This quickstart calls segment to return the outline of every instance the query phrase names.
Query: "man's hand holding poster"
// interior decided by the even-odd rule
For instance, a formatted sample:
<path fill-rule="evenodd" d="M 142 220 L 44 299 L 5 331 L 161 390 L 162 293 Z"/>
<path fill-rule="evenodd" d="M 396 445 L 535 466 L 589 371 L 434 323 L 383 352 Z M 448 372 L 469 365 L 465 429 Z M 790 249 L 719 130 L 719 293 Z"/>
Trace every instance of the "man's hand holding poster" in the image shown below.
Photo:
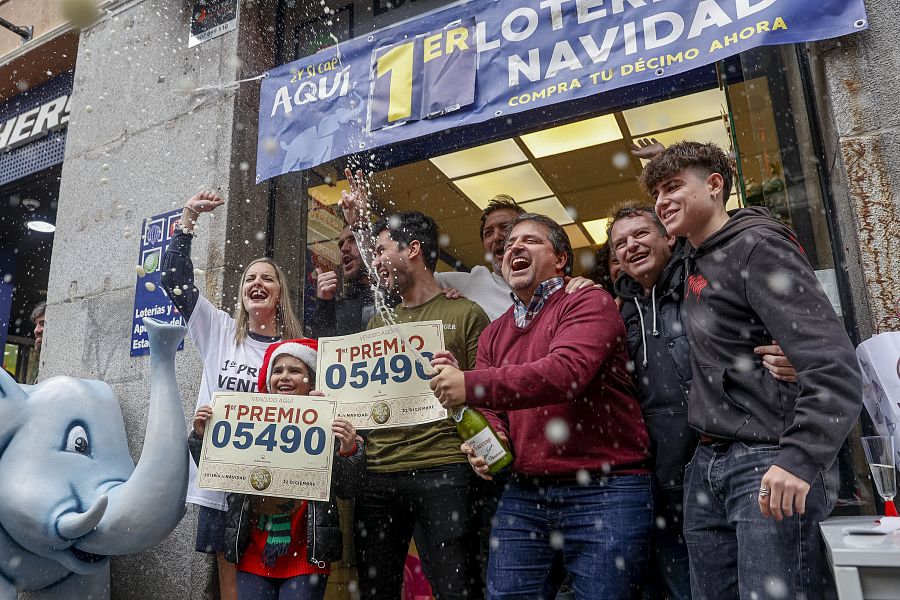
<path fill-rule="evenodd" d="M 319 376 L 318 386 L 328 397 L 338 401 L 338 415 L 350 421 L 357 429 L 373 429 L 413 425 L 437 421 L 446 418 L 447 414 L 435 397 L 429 386 L 432 370 L 421 361 L 430 361 L 434 353 L 444 349 L 442 321 L 423 321 L 379 328 L 351 335 L 319 339 L 317 372 Z"/>
<path fill-rule="evenodd" d="M 219 393 L 214 395 L 212 403 L 213 415 L 206 428 L 199 469 L 199 487 L 230 492 L 323 501 L 329 499 L 335 437 L 330 429 L 337 412 L 337 402 L 319 397 L 246 393 Z"/>

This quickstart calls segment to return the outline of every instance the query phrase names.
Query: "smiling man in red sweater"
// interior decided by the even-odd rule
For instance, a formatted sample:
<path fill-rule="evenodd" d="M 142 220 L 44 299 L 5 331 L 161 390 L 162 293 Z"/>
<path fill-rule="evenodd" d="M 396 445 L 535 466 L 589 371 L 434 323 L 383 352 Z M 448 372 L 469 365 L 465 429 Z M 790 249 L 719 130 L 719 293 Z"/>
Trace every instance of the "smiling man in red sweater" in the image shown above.
<path fill-rule="evenodd" d="M 450 365 L 440 366 L 431 387 L 445 408 L 466 404 L 483 409 L 495 428 L 509 439 L 514 454 L 513 475 L 495 517 L 488 571 L 488 597 L 495 599 L 540 597 L 556 552 L 561 552 L 567 571 L 573 574 L 577 598 L 619 599 L 636 597 L 647 559 L 652 516 L 651 484 L 648 472 L 648 435 L 628 370 L 624 325 L 612 297 L 598 288 L 586 288 L 572 294 L 563 293 L 563 278 L 572 263 L 571 245 L 563 228 L 542 215 L 521 214 L 510 224 L 501 273 L 512 290 L 514 306 L 481 333 L 475 370 L 463 372 Z M 475 472 L 488 479 L 486 462 L 466 448 Z"/>

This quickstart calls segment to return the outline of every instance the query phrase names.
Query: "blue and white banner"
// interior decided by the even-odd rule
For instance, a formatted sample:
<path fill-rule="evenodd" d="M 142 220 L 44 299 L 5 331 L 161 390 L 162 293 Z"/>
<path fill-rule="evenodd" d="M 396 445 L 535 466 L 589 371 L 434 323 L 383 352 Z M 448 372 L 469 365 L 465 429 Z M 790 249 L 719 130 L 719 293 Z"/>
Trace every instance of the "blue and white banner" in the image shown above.
<path fill-rule="evenodd" d="M 339 157 L 460 126 L 464 126 L 689 71 L 759 46 L 806 42 L 846 35 L 869 27 L 862 0 L 471 0 L 327 49 L 270 71 L 261 86 L 257 171 L 257 182 L 288 172 L 309 168 Z"/>
<path fill-rule="evenodd" d="M 130 351 L 130 356 L 140 356 L 149 354 L 149 338 L 143 322 L 143 317 L 151 317 L 170 324 L 186 326 L 184 318 L 162 289 L 160 281 L 162 260 L 170 239 L 174 234 L 176 225 L 180 220 L 183 210 L 180 208 L 145 219 L 142 225 L 134 301 Z M 182 350 L 184 346 L 183 340 L 177 350 Z"/>

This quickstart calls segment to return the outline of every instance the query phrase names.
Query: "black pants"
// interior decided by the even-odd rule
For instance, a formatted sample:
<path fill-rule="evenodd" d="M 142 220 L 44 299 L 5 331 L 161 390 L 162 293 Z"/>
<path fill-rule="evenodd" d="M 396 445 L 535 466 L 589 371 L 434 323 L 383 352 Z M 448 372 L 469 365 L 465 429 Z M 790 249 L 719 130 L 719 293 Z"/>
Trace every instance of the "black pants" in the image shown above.
<path fill-rule="evenodd" d="M 476 477 L 468 464 L 453 464 L 419 470 L 390 473 L 367 473 L 363 493 L 356 499 L 355 522 L 355 540 L 361 595 L 364 600 L 396 600 L 401 597 L 405 559 L 415 526 L 419 525 L 421 536 L 416 539 L 426 576 L 437 600 L 480 600 L 482 593 L 478 532 L 481 522 L 480 503 L 476 501 Z"/>

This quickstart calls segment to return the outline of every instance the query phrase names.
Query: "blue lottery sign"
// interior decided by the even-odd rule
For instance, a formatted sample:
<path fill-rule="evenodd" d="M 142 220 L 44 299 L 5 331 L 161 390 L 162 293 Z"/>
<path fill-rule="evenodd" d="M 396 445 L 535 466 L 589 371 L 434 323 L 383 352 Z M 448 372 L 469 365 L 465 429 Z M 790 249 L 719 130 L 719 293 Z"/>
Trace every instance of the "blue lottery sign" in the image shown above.
<path fill-rule="evenodd" d="M 257 182 L 291 171 L 306 169 L 340 157 L 461 126 L 467 126 L 689 71 L 760 46 L 808 42 L 846 35 L 869 27 L 863 0 L 657 0 L 470 0 L 344 43 L 268 71 L 261 85 L 257 166 Z"/>
<path fill-rule="evenodd" d="M 149 342 L 146 330 L 141 320 L 145 317 L 151 317 L 164 322 L 185 326 L 184 318 L 161 288 L 160 281 L 160 271 L 163 255 L 182 213 L 181 208 L 145 219 L 143 223 L 138 258 L 138 272 L 136 281 L 130 351 L 130 356 L 140 356 L 149 354 Z M 178 349 L 183 349 L 183 340 Z"/>

